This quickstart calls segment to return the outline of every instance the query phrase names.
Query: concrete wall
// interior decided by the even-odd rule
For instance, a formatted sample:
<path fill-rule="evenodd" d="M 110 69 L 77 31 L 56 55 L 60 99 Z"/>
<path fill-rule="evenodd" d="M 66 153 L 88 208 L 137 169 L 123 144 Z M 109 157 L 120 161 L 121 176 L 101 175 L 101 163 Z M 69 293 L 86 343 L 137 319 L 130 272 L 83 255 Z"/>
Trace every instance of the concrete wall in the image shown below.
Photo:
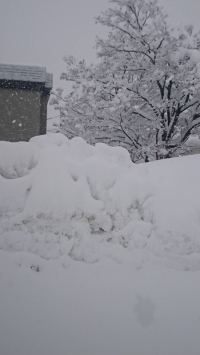
<path fill-rule="evenodd" d="M 45 107 L 48 101 L 48 97 L 44 97 L 41 101 L 41 96 L 42 94 L 38 91 L 25 90 L 5 88 L 0 88 L 0 140 L 5 140 L 13 142 L 20 141 L 27 141 L 33 136 L 46 133 L 46 113 L 47 107 Z M 42 123 L 40 121 L 42 115 Z"/>

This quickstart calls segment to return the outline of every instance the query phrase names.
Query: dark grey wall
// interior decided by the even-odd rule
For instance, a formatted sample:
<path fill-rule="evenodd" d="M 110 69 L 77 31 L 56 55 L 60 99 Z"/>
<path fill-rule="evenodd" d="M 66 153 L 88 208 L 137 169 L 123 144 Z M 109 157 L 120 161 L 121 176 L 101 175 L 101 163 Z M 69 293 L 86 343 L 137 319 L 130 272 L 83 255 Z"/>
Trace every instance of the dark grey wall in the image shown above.
<path fill-rule="evenodd" d="M 0 88 L 0 140 L 5 140 L 13 142 L 20 141 L 29 141 L 30 138 L 34 136 L 47 133 L 46 132 L 47 103 L 49 96 L 43 96 L 41 92 L 33 90 L 18 89 L 4 88 Z"/>
<path fill-rule="evenodd" d="M 40 104 L 40 134 L 46 134 L 47 124 L 47 106 L 49 98 L 49 96 L 43 94 L 41 95 Z"/>

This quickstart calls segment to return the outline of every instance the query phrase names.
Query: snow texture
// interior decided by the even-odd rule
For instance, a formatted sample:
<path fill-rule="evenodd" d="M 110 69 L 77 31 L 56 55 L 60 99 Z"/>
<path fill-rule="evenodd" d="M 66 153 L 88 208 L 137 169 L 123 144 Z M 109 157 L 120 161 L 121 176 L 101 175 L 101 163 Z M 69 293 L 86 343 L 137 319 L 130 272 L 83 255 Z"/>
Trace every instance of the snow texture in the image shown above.
<path fill-rule="evenodd" d="M 46 68 L 42 67 L 34 66 L 14 65 L 10 64 L 0 64 L 0 79 L 7 80 L 14 80 L 18 81 L 35 82 L 44 83 L 46 88 L 52 88 L 53 86 L 53 74 L 48 73 L 46 72 Z"/>
<path fill-rule="evenodd" d="M 0 142 L 0 328 L 0 354 L 5 355 L 122 355 L 169 355 L 199 355 L 200 343 L 200 193 L 199 187 L 200 171 L 200 155 L 178 158 L 138 165 L 132 163 L 126 150 L 119 147 L 114 148 L 103 144 L 90 146 L 81 138 L 68 139 L 60 133 L 32 138 L 29 143 L 16 143 Z"/>
<path fill-rule="evenodd" d="M 199 188 L 200 170 L 199 165 L 200 155 L 178 158 L 147 164 L 136 165 L 131 162 L 128 152 L 120 147 L 111 147 L 100 143 L 93 146 L 88 145 L 82 138 L 75 138 L 71 140 L 60 134 L 33 137 L 29 143 L 22 142 L 18 143 L 0 142 L 0 214 L 1 218 L 0 231 L 0 249 L 8 251 L 28 251 L 47 259 L 58 258 L 64 255 L 69 255 L 72 259 L 94 263 L 105 257 L 110 257 L 120 262 L 129 257 L 133 259 L 136 252 L 141 251 L 141 260 L 138 264 L 140 268 L 144 262 L 152 262 L 154 258 L 171 267 L 182 270 L 200 270 L 200 192 Z"/>

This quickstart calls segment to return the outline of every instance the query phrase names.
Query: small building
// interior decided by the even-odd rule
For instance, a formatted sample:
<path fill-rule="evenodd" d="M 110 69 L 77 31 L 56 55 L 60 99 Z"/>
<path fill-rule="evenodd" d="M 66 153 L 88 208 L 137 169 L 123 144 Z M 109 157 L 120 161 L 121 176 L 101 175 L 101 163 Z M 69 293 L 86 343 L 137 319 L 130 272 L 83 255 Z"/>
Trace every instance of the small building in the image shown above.
<path fill-rule="evenodd" d="M 46 72 L 46 68 L 42 67 L 16 65 L 0 64 L 0 140 L 13 142 L 22 141 L 28 141 L 32 137 L 38 135 L 46 134 L 47 118 L 47 105 L 53 84 L 53 75 Z"/>

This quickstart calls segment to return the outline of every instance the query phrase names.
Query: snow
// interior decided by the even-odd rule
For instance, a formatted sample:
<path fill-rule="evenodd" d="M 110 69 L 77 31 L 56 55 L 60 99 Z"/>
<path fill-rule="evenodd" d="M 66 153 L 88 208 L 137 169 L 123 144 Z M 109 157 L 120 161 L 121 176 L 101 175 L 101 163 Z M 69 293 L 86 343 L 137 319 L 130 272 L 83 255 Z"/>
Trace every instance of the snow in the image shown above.
<path fill-rule="evenodd" d="M 188 145 L 190 147 L 194 147 L 199 148 L 200 146 L 200 140 L 198 136 L 197 135 L 193 135 L 187 140 L 186 145 Z"/>
<path fill-rule="evenodd" d="M 89 145 L 81 138 L 68 139 L 59 133 L 31 138 L 30 142 L 10 143 L 0 141 L 0 349 L 0 353 L 7 355 L 30 355 L 34 354 L 49 355 L 59 354 L 80 355 L 124 354 L 151 355 L 199 355 L 200 343 L 200 192 L 199 186 L 200 174 L 200 155 L 196 155 L 137 165 L 131 162 L 128 152 L 120 147 L 110 147 L 104 144 Z"/>
<path fill-rule="evenodd" d="M 53 74 L 51 74 L 46 72 L 46 68 L 42 67 L 34 66 L 21 65 L 5 64 L 0 64 L 0 79 L 11 80 L 26 81 L 33 82 L 37 82 L 44 83 L 46 88 L 52 88 L 53 84 Z"/>
<path fill-rule="evenodd" d="M 200 174 L 199 163 L 200 155 L 140 165 L 132 164 L 128 152 L 120 147 L 111 147 L 100 143 L 93 147 L 89 145 L 81 138 L 75 138 L 70 141 L 64 136 L 60 134 L 33 137 L 29 143 L 22 142 L 18 143 L 0 142 L 0 154 L 1 222 L 0 248 L 4 250 L 10 249 L 6 243 L 13 244 L 13 249 L 30 251 L 47 259 L 58 258 L 65 253 L 73 258 L 91 262 L 101 260 L 110 250 L 112 245 L 122 246 L 132 253 L 137 249 L 147 252 L 150 258 L 155 254 L 159 257 L 165 258 L 179 269 L 193 268 L 200 269 L 200 220 L 200 192 L 198 188 Z M 27 234 L 30 238 L 25 250 L 21 241 L 15 246 L 15 231 L 22 233 L 22 242 Z M 190 266 L 192 257 L 196 261 Z"/>

